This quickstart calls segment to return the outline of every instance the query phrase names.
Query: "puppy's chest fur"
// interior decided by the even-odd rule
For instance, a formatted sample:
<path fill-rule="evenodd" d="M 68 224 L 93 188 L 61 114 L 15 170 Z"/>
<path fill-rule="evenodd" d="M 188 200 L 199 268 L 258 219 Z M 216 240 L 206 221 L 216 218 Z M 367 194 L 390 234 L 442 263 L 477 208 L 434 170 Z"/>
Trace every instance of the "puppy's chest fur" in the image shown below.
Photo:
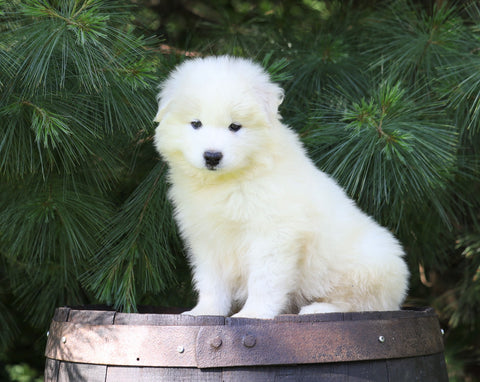
<path fill-rule="evenodd" d="M 253 218 L 258 212 L 260 207 L 265 206 L 264 200 L 268 191 L 254 185 L 251 185 L 247 187 L 242 184 L 237 184 L 233 186 L 220 185 L 197 187 L 195 190 L 178 186 L 171 186 L 170 196 L 176 208 L 176 216 L 181 226 L 186 227 L 192 227 L 195 231 L 202 230 L 200 231 L 216 232 L 230 230 L 237 231 L 239 235 L 248 227 L 252 228 L 251 223 L 258 220 L 258 215 L 254 220 Z"/>

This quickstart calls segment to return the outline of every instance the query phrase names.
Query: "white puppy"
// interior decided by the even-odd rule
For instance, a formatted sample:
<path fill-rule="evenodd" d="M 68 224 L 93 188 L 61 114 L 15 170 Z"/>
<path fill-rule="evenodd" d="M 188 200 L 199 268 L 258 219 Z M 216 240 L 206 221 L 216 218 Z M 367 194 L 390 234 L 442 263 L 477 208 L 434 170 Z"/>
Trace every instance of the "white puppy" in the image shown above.
<path fill-rule="evenodd" d="M 169 165 L 170 198 L 175 207 L 175 218 L 188 248 L 195 284 L 199 297 L 196 307 L 185 314 L 200 315 L 227 315 L 241 308 L 235 316 L 269 318 L 287 312 L 312 313 L 398 309 L 406 294 L 408 274 L 401 246 L 392 234 L 358 209 L 335 181 L 317 169 L 307 156 L 296 134 L 281 122 L 278 109 L 283 97 L 283 90 L 272 82 L 260 66 L 248 60 L 224 56 L 193 59 L 181 64 L 162 85 L 159 97 L 159 109 L 155 119 L 159 124 L 156 130 L 155 145 Z"/>

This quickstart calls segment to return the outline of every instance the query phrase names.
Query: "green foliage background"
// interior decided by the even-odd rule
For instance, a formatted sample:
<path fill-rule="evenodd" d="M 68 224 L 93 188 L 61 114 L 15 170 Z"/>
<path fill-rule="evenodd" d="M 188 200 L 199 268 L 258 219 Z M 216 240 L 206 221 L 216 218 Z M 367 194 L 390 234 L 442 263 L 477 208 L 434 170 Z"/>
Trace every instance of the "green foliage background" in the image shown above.
<path fill-rule="evenodd" d="M 412 275 L 408 305 L 433 305 L 446 331 L 447 357 L 451 380 L 474 380 L 480 373 L 480 67 L 480 5 L 474 1 L 342 1 L 218 0 L 212 1 L 0 0 L 0 363 L 15 364 L 26 362 L 41 371 L 45 334 L 55 306 L 106 303 L 125 311 L 134 311 L 139 304 L 187 306 L 193 303 L 189 272 L 166 198 L 165 167 L 152 147 L 157 85 L 175 65 L 191 55 L 228 54 L 250 57 L 263 64 L 287 92 L 281 111 L 285 121 L 298 131 L 317 166 L 334 176 L 364 210 L 395 232 L 405 246 Z M 13 366 L 0 371 L 0 378 L 13 378 Z"/>

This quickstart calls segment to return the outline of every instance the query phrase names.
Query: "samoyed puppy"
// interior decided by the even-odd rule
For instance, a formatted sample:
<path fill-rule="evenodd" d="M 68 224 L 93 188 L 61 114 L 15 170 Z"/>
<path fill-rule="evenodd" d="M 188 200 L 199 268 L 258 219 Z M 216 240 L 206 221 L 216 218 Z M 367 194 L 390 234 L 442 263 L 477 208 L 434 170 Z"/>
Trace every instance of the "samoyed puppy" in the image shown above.
<path fill-rule="evenodd" d="M 198 304 L 185 315 L 228 315 L 236 312 L 237 317 L 272 318 L 281 313 L 311 313 L 386 310 L 397 310 L 406 295 L 408 272 L 401 245 L 388 230 L 382 227 L 359 209 L 332 178 L 317 169 L 307 156 L 297 135 L 281 122 L 278 109 L 283 99 L 283 90 L 271 80 L 262 67 L 246 59 L 222 56 L 192 59 L 178 66 L 160 87 L 155 146 L 169 165 L 169 197 L 175 207 L 175 218 L 187 247 L 198 297 Z"/>

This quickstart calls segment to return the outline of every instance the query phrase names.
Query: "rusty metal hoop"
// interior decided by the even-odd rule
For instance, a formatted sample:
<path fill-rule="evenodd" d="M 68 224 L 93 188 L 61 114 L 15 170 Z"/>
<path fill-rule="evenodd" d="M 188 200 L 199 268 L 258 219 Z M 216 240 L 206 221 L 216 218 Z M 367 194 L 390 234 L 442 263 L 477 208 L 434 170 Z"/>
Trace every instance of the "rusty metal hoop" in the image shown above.
<path fill-rule="evenodd" d="M 45 355 L 48 359 L 88 364 L 128 366 L 217 368 L 237 366 L 311 364 L 401 358 L 434 354 L 444 352 L 438 319 L 431 308 L 390 312 L 336 313 L 299 316 L 295 315 L 281 315 L 272 320 L 240 319 L 211 316 L 196 317 L 167 314 L 126 314 L 109 311 L 80 311 L 68 308 L 58 308 L 50 328 Z"/>

